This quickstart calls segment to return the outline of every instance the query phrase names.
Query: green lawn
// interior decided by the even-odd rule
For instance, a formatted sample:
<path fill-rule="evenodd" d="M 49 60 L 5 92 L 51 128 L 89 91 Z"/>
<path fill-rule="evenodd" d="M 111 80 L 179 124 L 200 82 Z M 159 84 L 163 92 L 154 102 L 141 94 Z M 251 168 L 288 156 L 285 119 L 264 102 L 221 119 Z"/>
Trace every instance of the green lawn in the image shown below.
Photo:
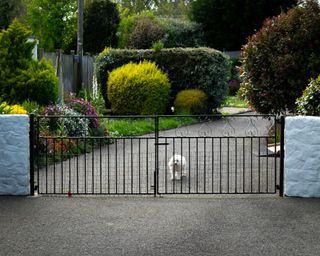
<path fill-rule="evenodd" d="M 105 120 L 103 124 L 105 126 L 112 137 L 133 136 L 137 136 L 145 134 L 155 132 L 155 121 L 153 118 L 139 119 L 114 119 L 110 118 L 112 119 Z M 185 125 L 197 123 L 198 121 L 197 119 L 189 117 L 163 117 L 159 119 L 159 129 L 164 130 L 179 127 Z"/>
<path fill-rule="evenodd" d="M 223 102 L 221 107 L 226 107 L 243 108 L 248 108 L 248 106 L 244 101 L 240 99 L 236 96 L 228 96 L 226 100 Z"/>

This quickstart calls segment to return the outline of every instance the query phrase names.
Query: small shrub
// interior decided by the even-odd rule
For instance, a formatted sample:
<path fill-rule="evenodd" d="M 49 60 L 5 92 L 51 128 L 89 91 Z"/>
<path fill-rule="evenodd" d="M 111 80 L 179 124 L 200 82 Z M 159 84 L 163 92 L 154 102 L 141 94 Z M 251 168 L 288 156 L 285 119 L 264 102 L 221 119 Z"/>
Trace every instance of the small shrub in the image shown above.
<path fill-rule="evenodd" d="M 38 103 L 26 100 L 22 103 L 22 107 L 29 113 L 33 113 L 38 114 L 42 111 L 42 108 Z"/>
<path fill-rule="evenodd" d="M 156 51 L 161 51 L 164 47 L 164 43 L 163 42 L 159 40 L 160 41 L 158 41 L 154 43 L 153 44 L 151 48 Z"/>
<path fill-rule="evenodd" d="M 309 84 L 307 88 L 304 90 L 303 95 L 299 98 L 298 98 L 296 102 L 297 106 L 297 110 L 298 114 L 304 115 L 319 116 L 320 114 L 320 77 L 319 75 L 317 79 L 312 79 Z"/>
<path fill-rule="evenodd" d="M 202 91 L 198 89 L 188 89 L 190 90 L 185 90 L 181 91 L 178 93 L 174 102 L 174 106 L 175 112 L 180 113 L 185 113 L 197 115 L 198 114 L 204 114 L 208 113 L 207 101 L 207 97 L 205 93 Z"/>
<path fill-rule="evenodd" d="M 153 63 L 147 61 L 143 61 L 138 64 L 130 63 L 116 69 L 110 73 L 108 81 L 108 98 L 111 104 L 111 109 L 114 114 L 138 114 L 145 115 L 164 114 L 169 101 L 170 89 L 170 85 L 168 77 Z"/>

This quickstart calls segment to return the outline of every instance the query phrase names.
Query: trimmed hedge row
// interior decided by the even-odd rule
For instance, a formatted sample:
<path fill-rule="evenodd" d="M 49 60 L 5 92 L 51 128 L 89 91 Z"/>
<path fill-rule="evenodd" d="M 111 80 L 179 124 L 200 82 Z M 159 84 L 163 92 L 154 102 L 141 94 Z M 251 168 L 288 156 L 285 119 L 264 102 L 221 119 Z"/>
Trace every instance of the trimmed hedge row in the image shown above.
<path fill-rule="evenodd" d="M 208 97 L 208 104 L 210 108 L 217 108 L 226 95 L 227 91 L 227 83 L 230 73 L 230 66 L 229 58 L 219 51 L 208 48 L 170 48 L 159 51 L 149 50 L 136 50 L 106 49 L 96 58 L 95 68 L 98 82 L 107 105 L 109 107 L 106 84 L 107 86 L 108 75 L 112 70 L 130 62 L 137 63 L 144 60 L 148 60 L 156 63 L 161 70 L 167 73 L 171 84 L 171 93 L 170 102 L 172 107 L 176 94 L 181 90 L 197 88 L 205 92 Z"/>

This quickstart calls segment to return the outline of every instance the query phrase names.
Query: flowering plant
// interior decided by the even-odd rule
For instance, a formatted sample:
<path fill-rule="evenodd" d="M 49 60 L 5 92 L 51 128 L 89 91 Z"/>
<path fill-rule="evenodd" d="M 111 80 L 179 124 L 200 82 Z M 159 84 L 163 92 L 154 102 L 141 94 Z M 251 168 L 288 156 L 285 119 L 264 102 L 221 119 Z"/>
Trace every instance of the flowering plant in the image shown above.
<path fill-rule="evenodd" d="M 2 104 L 1 102 L 0 109 L 0 114 L 27 114 L 27 112 L 22 106 L 18 105 L 9 105 L 8 103 L 4 102 Z"/>
<path fill-rule="evenodd" d="M 76 136 L 83 137 L 89 135 L 89 120 L 78 116 L 82 114 L 75 111 L 67 106 L 63 106 L 58 104 L 58 105 L 49 106 L 45 108 L 44 113 L 48 117 L 48 121 L 49 130 L 54 131 L 59 131 L 60 135 Z M 57 116 L 56 118 L 53 116 Z"/>
<path fill-rule="evenodd" d="M 66 105 L 77 112 L 83 115 L 90 116 L 91 116 L 89 124 L 90 128 L 98 128 L 99 126 L 99 122 L 98 118 L 95 118 L 98 116 L 96 110 L 89 101 L 87 101 L 81 98 L 74 98 L 72 97 L 66 100 Z"/>

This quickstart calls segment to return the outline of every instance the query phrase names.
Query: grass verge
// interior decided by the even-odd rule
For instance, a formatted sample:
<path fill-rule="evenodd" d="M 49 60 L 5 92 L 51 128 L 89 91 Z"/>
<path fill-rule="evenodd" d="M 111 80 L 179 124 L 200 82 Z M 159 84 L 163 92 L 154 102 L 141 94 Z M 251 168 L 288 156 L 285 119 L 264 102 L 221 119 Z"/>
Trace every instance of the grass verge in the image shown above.
<path fill-rule="evenodd" d="M 145 119 L 120 119 L 122 120 L 115 119 L 111 119 L 105 120 L 103 125 L 105 126 L 111 136 L 112 137 L 135 136 L 139 136 L 144 134 L 151 133 L 155 131 L 155 120 L 152 118 L 147 118 Z M 163 130 L 175 128 L 185 125 L 197 123 L 198 119 L 190 117 L 161 117 L 159 120 L 159 130 Z"/>
<path fill-rule="evenodd" d="M 243 108 L 248 108 L 248 107 L 247 103 L 240 99 L 236 96 L 228 96 L 226 100 L 223 103 L 221 107 L 226 107 Z"/>

